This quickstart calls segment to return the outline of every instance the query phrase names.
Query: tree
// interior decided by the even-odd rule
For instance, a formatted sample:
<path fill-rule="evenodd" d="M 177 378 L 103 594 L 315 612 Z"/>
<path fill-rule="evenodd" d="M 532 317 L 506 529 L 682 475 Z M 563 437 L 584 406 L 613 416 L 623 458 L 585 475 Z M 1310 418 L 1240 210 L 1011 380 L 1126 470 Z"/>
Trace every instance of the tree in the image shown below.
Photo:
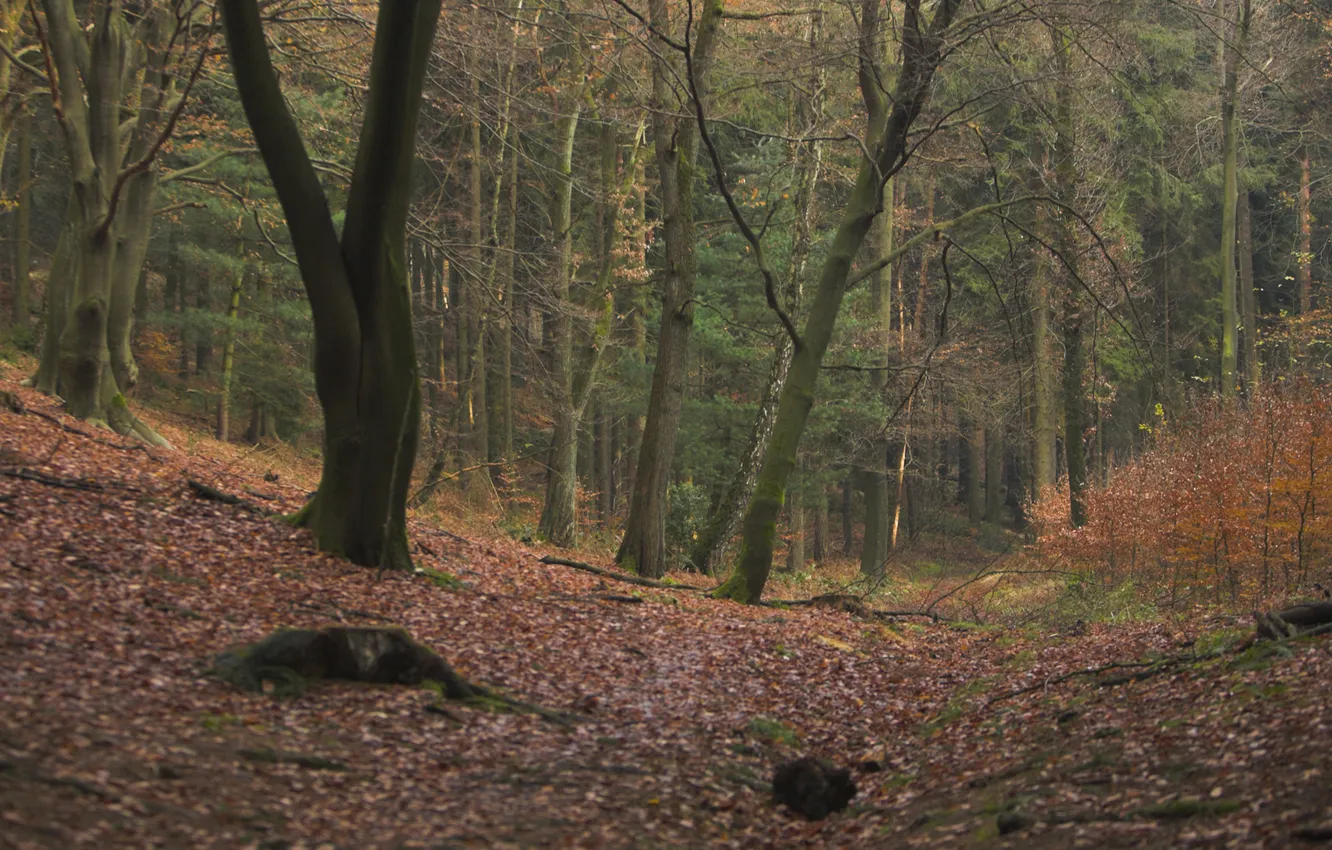
<path fill-rule="evenodd" d="M 876 118 L 867 129 L 867 156 L 862 156 L 856 180 L 827 253 L 788 377 L 779 402 L 771 443 L 765 455 L 754 494 L 742 524 L 742 543 L 738 566 L 715 595 L 748 603 L 759 601 L 771 567 L 777 520 L 784 502 L 787 480 L 794 466 L 801 436 L 813 405 L 815 385 L 851 275 L 851 266 L 883 204 L 884 183 L 902 169 L 911 154 L 908 133 L 930 96 L 936 70 L 949 49 L 946 37 L 961 0 L 941 0 L 933 6 L 933 16 L 925 18 L 920 0 L 905 1 L 900 30 L 902 66 L 891 96 L 886 103 L 876 48 L 879 24 L 877 0 L 866 0 L 861 5 L 860 88 L 869 115 Z M 986 209 L 978 208 L 958 219 L 939 223 L 890 252 L 878 262 L 886 262 L 924 241 L 925 234 L 938 234 Z"/>
<path fill-rule="evenodd" d="M 760 465 L 769 443 L 778 401 L 790 369 L 794 348 L 790 335 L 782 335 L 778 339 L 764 388 L 741 460 L 710 520 L 691 548 L 689 558 L 693 568 L 705 574 L 713 573 L 732 537 L 738 520 L 748 505 L 756 482 Z M 819 181 L 823 164 L 821 142 L 816 138 L 792 143 L 789 157 L 795 176 L 793 242 L 784 295 L 785 310 L 796 313 L 801 301 L 810 249 L 814 234 Z M 790 135 L 813 136 L 821 131 L 826 70 L 816 55 L 822 38 L 823 13 L 816 11 L 810 14 L 807 37 L 811 69 L 803 87 L 796 86 L 794 117 L 797 126 L 790 128 Z"/>
<path fill-rule="evenodd" d="M 92 3 L 86 28 L 79 22 L 72 0 L 44 0 L 45 38 L 52 103 L 69 159 L 71 190 L 48 285 L 46 335 L 35 385 L 43 391 L 62 395 L 72 416 L 107 423 L 121 433 L 134 433 L 147 441 L 165 445 L 164 440 L 130 413 L 122 393 L 138 380 L 130 348 L 135 290 L 141 275 L 158 183 L 157 157 L 171 134 L 207 55 L 206 46 L 194 46 L 192 36 L 198 25 L 190 13 L 178 14 L 162 6 L 130 11 L 114 0 Z M 183 91 L 176 88 L 179 71 L 192 63 Z"/>
<path fill-rule="evenodd" d="M 325 424 L 322 477 L 316 494 L 293 520 L 311 530 L 320 549 L 342 554 L 357 564 L 409 569 L 405 506 L 417 445 L 421 404 L 420 385 L 412 329 L 405 238 L 416 130 L 424 76 L 441 7 L 441 0 L 397 0 L 380 4 L 361 134 L 347 198 L 345 222 L 339 239 L 324 191 L 282 93 L 270 57 L 256 0 L 223 0 L 220 4 L 233 72 L 244 110 L 284 211 L 312 311 L 315 331 L 314 373 Z"/>
<path fill-rule="evenodd" d="M 665 0 L 649 0 L 650 18 L 657 55 L 652 65 L 653 129 L 660 190 L 661 215 L 665 233 L 665 267 L 662 274 L 662 314 L 652 386 L 625 531 L 615 561 L 646 577 L 658 577 L 665 573 L 665 533 L 666 497 L 684 393 L 696 281 L 694 197 L 699 131 L 692 117 L 678 116 L 670 106 L 672 81 L 681 71 L 665 58 L 679 46 L 693 52 L 689 59 L 693 91 L 685 93 L 681 101 L 704 97 L 724 5 L 723 0 L 706 0 L 698 21 L 687 21 L 693 43 L 680 44 L 669 37 L 669 11 Z"/>

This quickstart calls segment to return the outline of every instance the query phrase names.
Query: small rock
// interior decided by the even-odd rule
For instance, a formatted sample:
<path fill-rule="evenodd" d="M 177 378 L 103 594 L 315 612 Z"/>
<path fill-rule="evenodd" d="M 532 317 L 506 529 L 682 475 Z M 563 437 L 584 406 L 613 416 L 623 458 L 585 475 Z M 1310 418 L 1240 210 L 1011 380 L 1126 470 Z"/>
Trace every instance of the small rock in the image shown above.
<path fill-rule="evenodd" d="M 1302 827 L 1293 831 L 1293 836 L 1307 842 L 1332 842 L 1332 821 L 1324 823 Z"/>
<path fill-rule="evenodd" d="M 181 778 L 181 774 L 179 770 L 171 765 L 163 763 L 157 763 L 154 768 L 154 774 L 158 779 L 167 780 L 176 780 Z"/>
<path fill-rule="evenodd" d="M 1037 822 L 1034 816 L 1019 811 L 1007 811 L 998 815 L 997 826 L 1000 835 L 1006 835 L 1029 828 Z"/>

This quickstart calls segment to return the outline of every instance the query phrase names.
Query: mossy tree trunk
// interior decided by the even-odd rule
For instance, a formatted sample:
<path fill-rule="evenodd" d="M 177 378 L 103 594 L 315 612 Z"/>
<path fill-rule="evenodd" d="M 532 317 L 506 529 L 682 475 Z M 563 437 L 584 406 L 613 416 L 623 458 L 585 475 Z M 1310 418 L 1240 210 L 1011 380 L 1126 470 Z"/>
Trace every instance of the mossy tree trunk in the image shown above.
<path fill-rule="evenodd" d="M 440 0 L 400 0 L 379 5 L 364 120 L 348 195 L 344 227 L 340 240 L 322 187 L 282 93 L 269 53 L 256 0 L 222 0 L 221 7 L 231 63 L 242 104 L 285 214 L 310 303 L 315 328 L 314 365 L 316 389 L 323 408 L 325 429 L 322 476 L 316 495 L 294 519 L 311 530 L 320 549 L 343 554 L 356 564 L 402 569 L 411 568 L 405 524 L 406 500 L 417 447 L 421 401 L 407 277 L 405 234 L 416 129 L 424 76 L 440 11 Z"/>
<path fill-rule="evenodd" d="M 1225 40 L 1221 105 L 1222 159 L 1222 222 L 1220 244 L 1222 327 L 1220 370 L 1222 397 L 1229 398 L 1235 395 L 1237 383 L 1238 333 L 1236 262 L 1236 204 L 1238 189 L 1238 144 L 1239 140 L 1238 91 L 1239 66 L 1246 45 L 1251 19 L 1251 0 L 1238 0 L 1235 22 L 1226 24 L 1230 35 Z"/>
<path fill-rule="evenodd" d="M 194 20 L 169 14 L 165 7 L 132 16 L 116 2 L 95 3 L 93 21 L 86 27 L 78 20 L 72 0 L 44 0 L 52 102 L 68 155 L 71 192 L 48 283 L 48 336 L 35 384 L 46 392 L 60 392 L 73 416 L 106 423 L 121 433 L 132 433 L 161 446 L 166 442 L 131 414 L 121 392 L 134 385 L 137 374 L 131 352 L 135 292 L 141 276 L 151 224 L 152 206 L 158 184 L 157 155 L 171 134 L 204 57 L 196 53 L 194 71 L 182 74 L 180 50 L 166 50 Z M 182 76 L 188 80 L 179 92 L 177 82 Z"/>
<path fill-rule="evenodd" d="M 772 441 L 763 461 L 755 491 L 743 522 L 741 552 L 736 570 L 714 595 L 752 604 L 759 600 L 771 568 L 777 520 L 784 503 L 786 486 L 812 405 L 820 366 L 833 334 L 854 261 L 883 202 L 884 182 L 902 169 L 909 156 L 908 132 L 929 97 L 935 73 L 947 50 L 946 36 L 961 0 L 938 0 L 928 21 L 923 18 L 920 0 L 906 0 L 900 22 L 902 65 L 890 101 L 892 109 L 874 103 L 884 98 L 874 45 L 878 38 L 878 3 L 866 0 L 861 9 L 860 89 L 870 114 L 885 114 L 887 118 L 873 122 L 867 133 L 869 157 L 863 157 L 838 227 L 830 243 L 802 335 L 779 404 Z M 890 260 L 925 240 L 916 236 L 882 259 Z M 961 218 L 932 226 L 929 235 L 961 222 Z"/>

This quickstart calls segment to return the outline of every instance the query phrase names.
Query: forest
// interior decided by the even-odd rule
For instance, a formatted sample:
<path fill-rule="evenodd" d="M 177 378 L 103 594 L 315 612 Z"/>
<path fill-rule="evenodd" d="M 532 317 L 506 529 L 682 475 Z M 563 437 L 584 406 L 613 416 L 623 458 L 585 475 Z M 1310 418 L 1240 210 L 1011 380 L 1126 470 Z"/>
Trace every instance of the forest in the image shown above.
<path fill-rule="evenodd" d="M 1332 299 L 1332 2 L 1324 0 L 287 0 L 0 0 L 0 847 L 1281 847 L 1332 842 L 1332 761 L 1323 748 L 1332 717 Z"/>

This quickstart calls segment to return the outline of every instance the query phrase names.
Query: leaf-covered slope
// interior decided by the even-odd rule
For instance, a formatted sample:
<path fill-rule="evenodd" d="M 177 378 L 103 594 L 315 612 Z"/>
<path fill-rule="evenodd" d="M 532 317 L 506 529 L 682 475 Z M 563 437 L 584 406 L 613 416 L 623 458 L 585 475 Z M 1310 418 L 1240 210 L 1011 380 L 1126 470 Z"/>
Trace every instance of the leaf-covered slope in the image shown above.
<path fill-rule="evenodd" d="M 10 373 L 0 387 L 17 393 L 30 412 L 0 415 L 0 847 L 281 846 L 297 841 L 341 847 L 640 846 L 1071 846 L 1079 835 L 1097 846 L 1285 844 L 1294 830 L 1329 820 L 1327 739 L 1332 665 L 1325 643 L 1292 646 L 1290 657 L 1223 659 L 1108 687 L 1081 676 L 991 703 L 996 696 L 1111 661 L 1191 652 L 1185 630 L 1158 624 L 1093 629 L 1075 638 L 1032 629 L 984 630 L 862 622 L 838 611 L 741 607 L 685 591 L 641 589 L 642 604 L 625 604 L 626 585 L 535 560 L 539 553 L 499 539 L 463 541 L 431 527 L 411 529 L 423 575 L 376 574 L 313 552 L 306 534 L 253 512 L 198 499 L 185 483 L 189 477 L 291 511 L 305 493 L 297 481 L 266 482 L 253 459 L 139 449 L 112 436 L 64 430 L 50 400 L 15 386 Z M 216 651 L 284 627 L 401 625 L 469 677 L 515 698 L 590 718 L 569 728 L 533 716 L 446 705 L 426 690 L 329 682 L 290 700 L 245 693 L 204 674 Z M 813 825 L 773 809 L 765 783 L 776 763 L 798 751 L 853 766 L 861 792 L 847 812 Z M 996 842 L 998 815 L 1011 807 L 1035 823 Z"/>

